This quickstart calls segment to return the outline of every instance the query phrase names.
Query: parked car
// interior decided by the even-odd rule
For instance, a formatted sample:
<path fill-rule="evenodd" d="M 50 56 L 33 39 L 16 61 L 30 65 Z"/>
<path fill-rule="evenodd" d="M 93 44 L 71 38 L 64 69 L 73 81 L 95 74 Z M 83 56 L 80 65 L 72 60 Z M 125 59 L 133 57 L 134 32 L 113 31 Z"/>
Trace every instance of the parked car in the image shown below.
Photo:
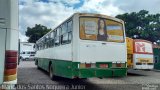
<path fill-rule="evenodd" d="M 24 51 L 20 53 L 20 59 L 23 60 L 33 60 L 35 55 L 35 51 Z"/>

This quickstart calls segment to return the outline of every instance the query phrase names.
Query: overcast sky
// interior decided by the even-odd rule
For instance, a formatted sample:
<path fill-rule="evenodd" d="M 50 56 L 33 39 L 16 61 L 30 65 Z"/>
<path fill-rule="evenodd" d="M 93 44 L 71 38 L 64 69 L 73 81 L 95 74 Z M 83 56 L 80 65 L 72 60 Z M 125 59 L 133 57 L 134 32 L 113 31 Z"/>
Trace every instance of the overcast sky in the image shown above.
<path fill-rule="evenodd" d="M 160 0 L 19 0 L 19 26 L 20 32 L 19 36 L 22 42 L 23 41 L 27 41 L 27 37 L 25 36 L 25 32 L 27 29 L 27 27 L 32 27 L 36 24 L 41 24 L 47 26 L 48 28 L 52 28 L 52 29 L 74 13 L 77 12 L 81 12 L 98 13 L 107 15 L 111 16 L 115 16 L 119 14 L 127 13 L 132 12 L 137 12 L 143 9 L 146 10 L 147 10 L 151 13 L 160 13 Z"/>

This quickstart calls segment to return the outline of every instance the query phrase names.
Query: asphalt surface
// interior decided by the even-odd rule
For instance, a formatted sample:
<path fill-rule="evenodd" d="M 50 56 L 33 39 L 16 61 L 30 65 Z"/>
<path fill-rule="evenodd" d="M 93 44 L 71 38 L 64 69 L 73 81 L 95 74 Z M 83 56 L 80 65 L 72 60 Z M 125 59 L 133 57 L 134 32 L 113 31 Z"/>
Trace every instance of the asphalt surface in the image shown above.
<path fill-rule="evenodd" d="M 19 66 L 18 67 L 18 82 L 17 89 L 43 89 L 68 90 L 160 90 L 160 71 L 151 71 L 133 70 L 128 70 L 128 75 L 125 77 L 115 77 L 99 79 L 100 78 L 90 78 L 85 80 L 83 79 L 74 79 L 76 80 L 59 77 L 57 77 L 57 79 L 53 81 L 50 79 L 48 73 L 43 70 L 39 69 L 35 66 L 34 61 L 21 61 Z M 36 86 L 37 84 L 37 88 Z"/>

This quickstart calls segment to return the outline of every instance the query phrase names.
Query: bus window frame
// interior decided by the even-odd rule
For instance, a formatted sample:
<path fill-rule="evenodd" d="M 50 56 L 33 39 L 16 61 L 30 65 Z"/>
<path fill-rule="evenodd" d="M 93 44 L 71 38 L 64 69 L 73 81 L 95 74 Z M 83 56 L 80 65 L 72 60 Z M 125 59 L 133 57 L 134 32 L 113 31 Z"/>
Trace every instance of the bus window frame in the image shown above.
<path fill-rule="evenodd" d="M 66 24 L 66 28 L 67 28 L 65 33 L 64 32 L 61 36 L 61 45 L 70 44 L 72 40 L 72 36 L 73 28 L 73 22 L 72 18 L 68 20 L 62 24 L 63 27 L 63 24 Z M 66 42 L 63 42 L 63 38 L 65 34 L 66 36 L 67 33 L 67 38 Z M 68 25 L 69 27 L 68 23 L 70 23 L 71 21 L 71 30 L 69 30 Z M 71 33 L 71 40 L 69 40 L 69 37 Z"/>
<path fill-rule="evenodd" d="M 55 31 L 50 32 L 53 33 L 53 36 L 51 40 L 51 48 L 55 46 L 54 41 L 55 43 L 54 39 L 55 41 Z"/>
<path fill-rule="evenodd" d="M 43 40 L 46 35 L 53 33 L 53 37 L 51 38 L 50 43 L 52 43 L 51 46 L 47 48 L 53 48 L 53 47 L 56 47 L 61 45 L 65 45 L 61 43 L 61 33 L 62 31 L 61 30 L 62 30 L 62 25 L 63 25 L 63 23 L 68 23 L 69 21 L 72 21 L 72 31 L 69 31 L 67 30 L 67 33 L 68 33 L 68 42 L 64 44 L 68 44 L 71 43 L 72 40 L 72 32 L 73 32 L 73 16 L 63 22 L 60 24 L 55 29 L 51 30 L 52 31 L 44 35 L 44 37 L 40 38 L 36 43 L 38 44 L 38 49 L 37 49 L 37 52 L 38 50 L 43 50 L 43 49 L 46 49 L 44 46 L 45 43 L 44 43 L 44 40 Z M 59 31 L 59 42 L 58 45 L 55 45 L 55 40 L 56 40 L 56 33 L 57 33 L 57 30 L 58 28 L 61 28 L 61 30 Z M 71 36 L 71 39 L 69 40 L 70 35 Z M 67 25 L 68 26 L 68 25 Z M 68 29 L 68 28 L 67 28 Z"/>
<path fill-rule="evenodd" d="M 60 46 L 60 41 L 61 43 L 60 38 L 61 33 L 60 35 L 61 31 L 60 32 L 61 28 L 60 30 L 61 26 L 57 27 L 54 31 L 55 31 L 55 35 L 54 39 L 55 37 L 54 44 L 55 47 Z M 56 43 L 55 44 L 56 40 L 59 40 L 57 44 Z M 59 30 L 59 34 L 58 32 L 59 35 L 57 35 L 57 31 Z M 57 39 L 57 38 L 58 38 L 59 39 Z"/>
<path fill-rule="evenodd" d="M 125 32 L 124 23 L 118 22 L 118 21 L 107 18 L 100 17 L 92 16 L 79 16 L 79 39 L 83 40 L 92 41 L 104 42 L 108 42 L 119 43 L 125 43 L 125 33 L 124 30 Z M 98 18 L 112 21 L 116 22 L 121 24 L 123 33 L 123 41 L 122 42 L 108 41 L 101 41 L 89 39 L 82 39 L 80 36 L 80 19 L 82 18 Z M 93 34 L 89 34 L 87 35 L 91 35 Z"/>
<path fill-rule="evenodd" d="M 73 19 L 72 18 L 68 20 L 67 25 L 68 27 L 68 23 L 71 22 L 72 23 L 71 26 L 72 27 L 71 30 L 68 30 L 68 43 L 71 43 L 72 41 L 73 36 L 72 38 L 73 34 Z M 71 35 L 71 39 L 69 38 Z M 68 29 L 68 28 L 67 27 L 67 29 Z"/>
<path fill-rule="evenodd" d="M 50 35 L 51 33 L 51 38 L 50 43 L 50 45 L 51 43 L 50 48 L 54 47 L 54 31 L 51 31 Z"/>

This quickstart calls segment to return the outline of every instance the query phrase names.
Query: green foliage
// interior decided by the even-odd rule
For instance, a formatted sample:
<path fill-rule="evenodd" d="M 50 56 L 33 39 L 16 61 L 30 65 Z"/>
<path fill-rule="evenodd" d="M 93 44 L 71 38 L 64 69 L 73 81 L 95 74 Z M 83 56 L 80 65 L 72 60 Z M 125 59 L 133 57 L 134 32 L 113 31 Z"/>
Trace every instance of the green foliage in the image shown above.
<path fill-rule="evenodd" d="M 39 24 L 35 24 L 35 26 L 31 28 L 29 27 L 27 27 L 27 30 L 25 34 L 27 34 L 25 35 L 29 37 L 28 42 L 33 43 L 34 43 L 40 38 L 51 30 L 52 29 L 49 29 L 45 26 Z"/>
<path fill-rule="evenodd" d="M 139 39 L 143 39 L 148 40 L 154 42 L 158 42 L 159 39 L 160 41 L 160 14 L 149 14 L 149 12 L 145 10 L 142 10 L 138 12 L 127 13 L 120 15 L 115 16 L 120 19 L 124 20 L 126 29 L 126 33 L 127 37 L 135 38 Z"/>

